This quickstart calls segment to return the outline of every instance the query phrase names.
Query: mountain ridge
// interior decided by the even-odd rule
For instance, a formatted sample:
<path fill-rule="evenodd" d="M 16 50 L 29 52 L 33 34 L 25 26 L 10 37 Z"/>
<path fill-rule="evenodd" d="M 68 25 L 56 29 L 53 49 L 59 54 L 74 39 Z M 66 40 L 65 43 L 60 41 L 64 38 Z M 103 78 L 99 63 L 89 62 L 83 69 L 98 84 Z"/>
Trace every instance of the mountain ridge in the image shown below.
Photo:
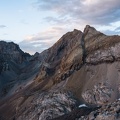
<path fill-rule="evenodd" d="M 114 35 L 116 36 L 108 36 L 98 31 L 94 28 L 88 25 L 87 24 L 83 32 L 75 29 L 71 32 L 69 32 L 62 36 L 53 46 L 46 50 L 41 53 L 37 53 L 29 57 L 23 66 L 22 70 L 22 74 L 16 77 L 16 81 L 17 81 L 19 77 L 19 85 L 17 82 L 11 87 L 12 97 L 10 93 L 9 97 L 0 102 L 1 107 L 0 108 L 0 113 L 4 116 L 8 116 L 6 119 L 29 120 L 29 119 L 33 120 L 35 119 L 44 120 L 56 118 L 59 116 L 70 113 L 74 110 L 78 109 L 78 105 L 84 103 L 88 105 L 91 108 L 96 106 L 108 104 L 109 102 L 113 102 L 120 97 L 120 88 L 119 84 L 120 82 L 119 67 L 120 53 L 119 55 L 120 49 L 120 36 Z M 11 106 L 12 112 L 10 109 L 6 110 L 9 105 Z M 6 105 L 6 100 L 10 101 Z M 6 92 L 6 97 L 9 92 L 9 89 L 7 94 Z"/>

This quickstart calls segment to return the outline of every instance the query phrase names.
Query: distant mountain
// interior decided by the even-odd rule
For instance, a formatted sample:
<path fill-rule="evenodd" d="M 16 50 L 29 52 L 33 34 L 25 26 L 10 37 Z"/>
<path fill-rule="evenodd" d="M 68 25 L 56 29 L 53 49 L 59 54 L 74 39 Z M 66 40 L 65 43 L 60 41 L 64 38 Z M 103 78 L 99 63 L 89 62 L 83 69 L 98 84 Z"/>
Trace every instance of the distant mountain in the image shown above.
<path fill-rule="evenodd" d="M 5 97 L 10 94 L 10 95 L 17 91 L 18 91 L 19 87 L 20 88 L 22 89 L 23 85 L 21 86 L 20 84 L 24 83 L 25 84 L 23 81 L 32 76 L 30 75 L 28 75 L 30 76 L 25 78 L 26 75 L 24 75 L 25 73 L 24 71 L 25 69 L 27 73 L 26 67 L 30 64 L 29 60 L 30 61 L 32 57 L 30 54 L 26 53 L 25 53 L 20 49 L 18 45 L 12 42 L 10 42 L 0 41 L 0 97 Z M 11 89 L 14 88 L 14 90 Z M 31 71 L 30 69 L 29 72 Z"/>
<path fill-rule="evenodd" d="M 1 119 L 10 120 L 48 120 L 52 119 L 57 120 L 62 120 L 66 119 L 73 120 L 93 120 L 91 119 L 98 120 L 104 119 L 105 120 L 110 120 L 110 114 L 114 120 L 120 119 L 120 112 L 119 107 L 117 107 L 118 109 L 114 111 L 115 107 L 114 105 L 119 106 L 119 100 L 117 102 L 116 99 L 120 98 L 120 67 L 119 63 L 120 57 L 120 36 L 115 35 L 113 36 L 108 36 L 98 31 L 94 28 L 88 25 L 87 25 L 83 32 L 75 29 L 71 32 L 69 32 L 64 35 L 50 48 L 46 50 L 41 53 L 36 53 L 32 56 L 20 50 L 19 46 L 11 42 L 7 43 L 3 41 L 0 42 L 0 83 L 1 87 L 0 115 Z M 86 104 L 86 106 L 80 107 L 81 104 Z M 109 111 L 110 105 L 113 113 Z M 97 106 L 103 106 L 101 108 Z M 107 113 L 104 113 L 106 109 Z M 104 114 L 106 115 L 104 118 Z"/>

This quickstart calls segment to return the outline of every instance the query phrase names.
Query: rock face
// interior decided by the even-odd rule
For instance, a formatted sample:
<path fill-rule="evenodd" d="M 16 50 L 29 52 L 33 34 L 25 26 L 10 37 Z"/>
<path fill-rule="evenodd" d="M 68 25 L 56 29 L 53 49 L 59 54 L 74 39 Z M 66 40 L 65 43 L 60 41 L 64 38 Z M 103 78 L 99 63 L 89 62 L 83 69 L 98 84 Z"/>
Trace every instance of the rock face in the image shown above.
<path fill-rule="evenodd" d="M 101 110 L 99 113 L 95 111 L 89 115 L 85 116 L 86 115 L 93 111 L 93 106 L 103 105 L 103 107 L 109 103 L 114 104 L 114 101 L 120 97 L 120 67 L 119 63 L 120 57 L 120 36 L 108 36 L 98 31 L 94 28 L 88 25 L 87 25 L 83 32 L 76 30 L 69 32 L 64 35 L 50 48 L 46 50 L 41 53 L 35 53 L 35 55 L 31 56 L 22 52 L 18 46 L 13 43 L 9 43 L 1 42 L 0 52 L 0 69 L 1 73 L 0 78 L 1 81 L 6 80 L 6 84 L 15 81 L 13 86 L 8 89 L 7 90 L 9 93 L 9 100 L 7 97 L 0 102 L 0 116 L 5 119 L 32 120 L 47 120 L 55 118 L 67 114 L 69 117 L 69 112 L 72 115 L 71 120 L 75 118 L 84 119 L 97 119 L 118 119 L 113 113 L 109 111 L 107 112 L 111 114 L 106 115 L 105 111 L 102 112 L 102 108 L 98 110 Z M 78 109 L 79 104 L 85 103 L 90 107 L 84 108 Z M 78 114 L 76 114 L 82 110 L 85 111 Z M 81 117 L 83 112 L 85 117 Z M 118 100 L 115 104 L 119 104 Z M 120 114 L 117 112 L 117 116 Z M 6 94 L 6 89 L 4 92 Z M 79 117 L 75 117 L 78 115 Z"/>
<path fill-rule="evenodd" d="M 73 71 L 76 65 L 76 70 L 78 66 L 78 70 L 83 62 L 82 59 L 83 50 L 82 52 L 82 39 L 83 33 L 80 31 L 75 29 L 74 31 L 70 32 L 67 33 L 60 38 L 58 42 L 53 45 L 52 47 L 47 50 L 43 51 L 40 55 L 42 59 L 43 58 L 43 65 L 45 68 L 42 69 L 42 71 L 43 71 L 47 68 L 51 69 L 55 71 L 54 73 L 54 77 L 53 82 L 56 83 L 60 82 L 61 77 L 63 80 L 66 79 L 66 76 L 69 76 Z M 41 74 L 40 74 L 37 79 L 39 82 L 41 78 L 41 76 L 40 78 Z M 62 74 L 65 73 L 67 74 Z M 44 56 L 44 59 L 43 57 Z"/>
<path fill-rule="evenodd" d="M 33 119 L 37 120 L 37 119 L 41 120 L 45 120 L 52 119 L 59 116 L 59 115 L 63 115 L 63 114 L 71 112 L 73 109 L 73 108 L 77 107 L 77 101 L 74 97 L 69 91 L 69 93 L 64 91 L 50 91 L 48 92 L 44 92 L 40 94 L 34 96 L 34 97 L 31 102 L 31 106 L 28 105 L 27 107 L 30 107 L 26 110 L 24 110 L 22 111 L 24 114 L 19 114 L 20 110 L 19 112 L 20 109 L 18 111 L 16 111 L 18 114 L 17 113 L 18 120 L 24 120 L 22 119 L 28 120 Z M 25 103 L 24 105 L 21 105 L 25 107 Z M 32 110 L 32 114 L 31 112 Z"/>
<path fill-rule="evenodd" d="M 110 86 L 106 83 L 98 83 L 98 84 L 93 86 L 95 87 L 91 90 L 86 90 L 82 95 L 83 99 L 84 98 L 87 103 L 94 104 L 102 104 L 106 103 L 110 100 L 111 96 L 113 96 L 114 93 Z"/>

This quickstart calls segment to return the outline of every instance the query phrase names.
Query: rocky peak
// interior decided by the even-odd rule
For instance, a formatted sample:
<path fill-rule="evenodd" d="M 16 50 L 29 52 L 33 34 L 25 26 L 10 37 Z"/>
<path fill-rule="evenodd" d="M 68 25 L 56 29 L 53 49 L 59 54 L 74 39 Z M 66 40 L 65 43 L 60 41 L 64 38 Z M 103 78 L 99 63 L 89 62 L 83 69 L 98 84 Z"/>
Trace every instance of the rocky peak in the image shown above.
<path fill-rule="evenodd" d="M 96 32 L 100 32 L 98 31 L 93 27 L 89 25 L 86 25 L 83 32 L 85 33 L 88 32 L 92 33 Z"/>
<path fill-rule="evenodd" d="M 53 63 L 53 61 L 56 62 L 59 60 L 62 60 L 63 57 L 67 57 L 68 54 L 74 49 L 78 46 L 79 46 L 81 42 L 79 41 L 81 41 L 82 33 L 81 31 L 75 29 L 74 31 L 66 33 L 66 34 L 61 37 L 58 41 L 59 42 L 57 42 L 50 48 L 46 51 L 44 53 L 46 54 L 47 52 L 47 59 L 46 61 L 50 63 Z"/>
<path fill-rule="evenodd" d="M 30 61 L 40 60 L 39 59 L 40 54 L 37 52 L 31 57 Z"/>
<path fill-rule="evenodd" d="M 80 30 L 74 29 L 73 32 L 75 33 L 76 32 L 80 32 Z"/>
<path fill-rule="evenodd" d="M 95 28 L 89 25 L 86 25 L 84 29 L 84 33 L 88 32 L 86 31 L 91 31 L 92 32 L 93 31 L 97 31 Z"/>
<path fill-rule="evenodd" d="M 85 27 L 83 32 L 84 34 L 85 39 L 89 39 L 94 36 L 94 37 L 102 34 L 102 33 L 98 31 L 93 27 L 89 26 L 91 25 L 86 25 L 86 27 Z"/>
<path fill-rule="evenodd" d="M 10 42 L 0 41 L 0 53 L 9 53 L 15 51 L 20 51 L 20 49 L 18 45 L 12 42 Z"/>
<path fill-rule="evenodd" d="M 10 42 L 0 41 L 0 55 L 1 59 L 5 59 L 6 61 L 10 61 L 11 60 L 17 63 L 21 63 L 25 61 L 25 59 L 26 61 L 29 56 L 30 58 L 30 55 L 26 53 L 25 53 L 20 49 L 19 45 L 15 44 L 16 43 Z"/>

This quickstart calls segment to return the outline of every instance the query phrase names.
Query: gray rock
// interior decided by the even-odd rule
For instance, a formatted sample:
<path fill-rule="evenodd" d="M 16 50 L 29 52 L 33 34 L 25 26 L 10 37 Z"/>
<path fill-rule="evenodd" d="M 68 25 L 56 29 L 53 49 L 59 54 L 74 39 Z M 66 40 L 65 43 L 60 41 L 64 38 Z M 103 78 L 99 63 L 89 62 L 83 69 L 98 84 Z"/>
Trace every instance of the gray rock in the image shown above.
<path fill-rule="evenodd" d="M 98 83 L 98 84 L 93 86 L 95 87 L 91 90 L 86 90 L 83 94 L 82 92 L 82 96 L 85 100 L 86 101 L 91 104 L 99 104 L 99 105 L 109 102 L 109 100 L 112 95 L 113 91 L 107 83 Z"/>
<path fill-rule="evenodd" d="M 41 120 L 47 120 L 58 117 L 59 116 L 61 116 L 72 111 L 73 109 L 77 107 L 77 101 L 74 97 L 70 92 L 58 91 L 52 91 L 48 92 L 43 92 L 43 93 L 36 96 L 32 101 L 32 106 L 34 107 L 30 107 L 25 110 L 25 112 L 20 115 L 17 120 L 30 120 L 28 119 L 34 120 L 32 119 Z M 31 112 L 32 110 L 32 114 Z"/>

